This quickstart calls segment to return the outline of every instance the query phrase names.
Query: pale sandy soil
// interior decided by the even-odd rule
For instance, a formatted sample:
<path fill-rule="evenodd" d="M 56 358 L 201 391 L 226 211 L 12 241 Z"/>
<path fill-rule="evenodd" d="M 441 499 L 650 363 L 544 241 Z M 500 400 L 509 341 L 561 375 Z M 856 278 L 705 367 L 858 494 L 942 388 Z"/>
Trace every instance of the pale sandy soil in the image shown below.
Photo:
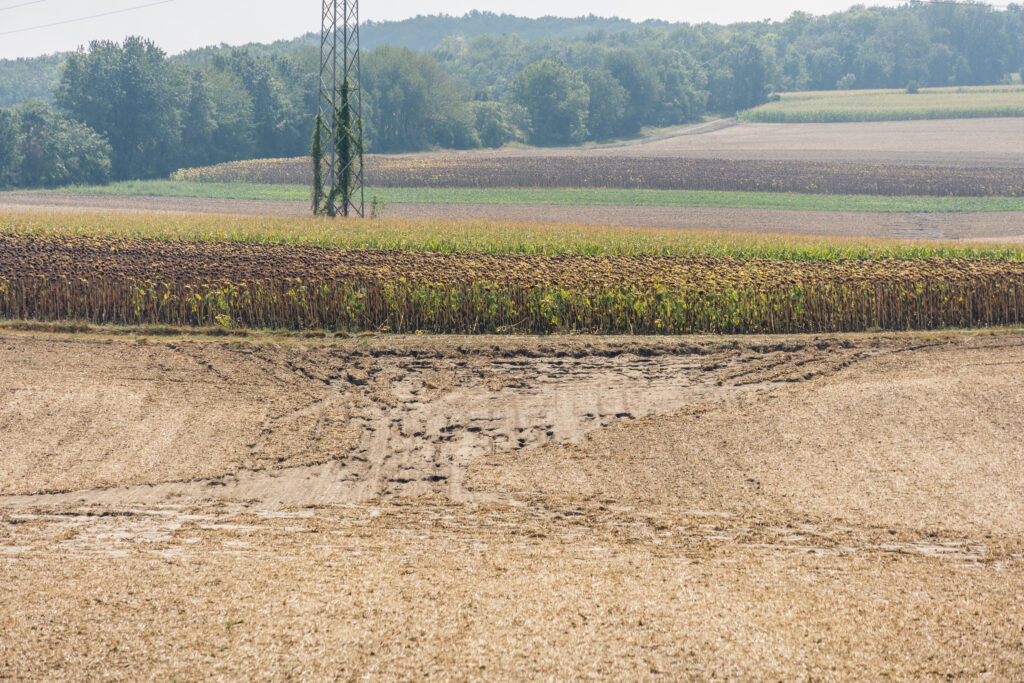
<path fill-rule="evenodd" d="M 1021 679 L 1024 668 L 1024 336 L 1017 332 L 769 338 L 561 338 L 157 339 L 12 331 L 8 325 L 0 343 L 0 678 L 119 679 L 441 677 L 468 678 L 968 678 Z"/>
<path fill-rule="evenodd" d="M 933 240 L 953 240 L 1017 242 L 1024 240 L 1024 212 L 940 213 L 887 213 L 792 211 L 785 210 L 665 207 L 433 204 L 388 204 L 384 216 L 392 218 L 526 221 L 638 227 L 658 227 L 728 231 L 749 231 L 788 234 Z M 36 210 L 65 211 L 84 210 L 298 216 L 309 216 L 309 207 L 305 202 L 123 196 L 95 196 L 49 193 L 4 193 L 0 198 L 0 211 Z"/>

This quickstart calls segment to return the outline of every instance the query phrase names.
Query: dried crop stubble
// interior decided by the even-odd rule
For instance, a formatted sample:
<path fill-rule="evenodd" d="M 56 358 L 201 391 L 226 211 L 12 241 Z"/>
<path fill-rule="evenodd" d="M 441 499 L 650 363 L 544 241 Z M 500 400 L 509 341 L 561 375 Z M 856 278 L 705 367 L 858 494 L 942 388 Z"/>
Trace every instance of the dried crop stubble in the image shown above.
<path fill-rule="evenodd" d="M 128 503 L 117 490 L 104 503 L 56 507 L 34 496 L 7 512 L 2 585 L 9 597 L 0 613 L 8 675 L 17 679 L 327 677 L 373 671 L 388 677 L 423 678 L 424 672 L 468 678 L 712 678 L 993 676 L 1012 680 L 1024 670 L 1023 613 L 1011 607 L 1023 590 L 1021 517 L 1012 513 L 1022 491 L 1024 394 L 1007 376 L 1023 371 L 1021 345 L 1006 336 L 951 335 L 966 344 L 911 351 L 926 340 L 913 335 L 892 341 L 877 337 L 792 341 L 716 355 L 692 355 L 693 374 L 652 373 L 679 397 L 693 390 L 688 377 L 725 375 L 726 394 L 752 378 L 712 364 L 729 357 L 771 388 L 753 400 L 733 400 L 660 418 L 622 419 L 580 444 L 483 454 L 472 463 L 465 482 L 481 495 L 496 492 L 518 504 L 452 504 L 436 497 L 328 507 L 280 507 L 265 501 L 288 485 L 312 492 L 303 467 L 236 505 L 202 504 L 225 488 L 195 481 L 196 496 Z M 34 368 L 13 374 L 21 385 L 37 388 L 36 406 L 81 395 L 81 384 L 100 381 L 133 397 L 115 415 L 133 426 L 135 406 L 149 414 L 168 397 L 228 389 L 250 407 L 273 415 L 310 405 L 302 433 L 276 435 L 301 447 L 339 448 L 321 429 L 332 422 L 315 401 L 345 391 L 347 379 L 322 380 L 348 368 L 354 351 L 383 376 L 397 364 L 409 371 L 391 382 L 425 381 L 440 363 L 526 368 L 535 378 L 522 387 L 490 390 L 513 402 L 536 390 L 560 414 L 572 384 L 588 371 L 638 387 L 633 370 L 660 366 L 628 349 L 620 371 L 591 364 L 616 349 L 589 338 L 517 342 L 531 352 L 507 359 L 508 340 L 391 340 L 259 349 L 236 343 L 161 344 L 5 335 Z M 776 382 L 780 362 L 798 378 L 813 372 L 807 358 L 847 358 L 855 353 L 881 356 L 808 381 Z M 16 420 L 63 429 L 60 411 L 28 411 L 7 395 Z M 422 396 L 410 396 L 442 426 L 461 416 Z M 237 403 L 213 402 L 208 434 L 222 438 L 211 425 L 233 419 Z M 110 413 L 87 406 L 95 429 L 110 435 Z M 138 464 L 137 453 L 121 447 L 104 462 Z M 462 344 L 493 351 L 493 358 L 455 354 Z M 578 409 L 617 393 L 610 390 L 581 396 Z M 387 404 L 380 406 L 384 434 L 409 442 L 391 429 Z M 288 401 L 271 408 L 264 403 L 268 392 Z M 160 482 L 160 473 L 137 470 L 145 481 Z M 48 353 L 62 358 L 59 364 L 33 362 Z M 175 373 L 188 359 L 192 375 Z M 903 447 L 895 459 L 891 436 Z"/>
<path fill-rule="evenodd" d="M 1024 178 L 1019 167 L 950 167 L 927 165 L 878 164 L 782 160 L 738 160 L 623 156 L 549 155 L 527 155 L 396 157 L 369 155 L 366 161 L 367 185 L 382 187 L 538 188 L 552 187 L 774 192 L 900 196 L 1024 196 Z M 175 179 L 202 182 L 243 182 L 277 184 L 307 184 L 311 181 L 310 162 L 304 158 L 234 162 L 211 167 L 180 170 L 174 175 Z"/>
<path fill-rule="evenodd" d="M 804 261 L 702 257 L 451 254 L 228 243 L 188 243 L 156 240 L 16 235 L 0 235 L 0 315 L 11 318 L 79 319 L 97 323 L 154 323 L 282 328 L 425 330 L 439 332 L 558 332 L 575 331 L 651 333 L 840 331 L 1015 324 L 1024 321 L 1024 262 L 993 259 L 826 260 Z"/>
<path fill-rule="evenodd" d="M 447 243 L 476 241 L 475 251 L 599 253 L 651 253 L 654 242 L 661 242 L 657 253 L 709 253 L 715 251 L 737 251 L 744 242 L 748 251 L 765 251 L 764 244 L 795 244 L 804 252 L 809 242 L 817 242 L 821 250 L 873 257 L 881 250 L 902 251 L 909 247 L 922 251 L 974 251 L 973 257 L 999 246 L 1024 245 L 1024 211 L 999 211 L 934 213 L 819 211 L 753 208 L 489 204 L 388 204 L 385 219 L 349 220 L 330 230 L 310 219 L 307 202 L 22 192 L 0 194 L 0 230 L 25 223 L 22 216 L 42 217 L 52 227 L 60 215 L 76 217 L 63 223 L 76 234 L 97 234 L 108 229 L 97 226 L 102 219 L 111 233 L 170 238 L 209 239 L 199 233 L 218 230 L 237 240 L 379 248 L 422 248 L 430 231 L 433 250 L 446 251 Z M 143 213 L 162 216 L 160 224 L 148 219 L 144 227 L 134 229 Z M 213 226 L 230 222 L 230 230 Z M 80 216 L 92 211 L 89 220 Z"/>
<path fill-rule="evenodd" d="M 898 282 L 909 284 L 925 279 L 955 281 L 1003 275 L 1014 278 L 1024 275 L 1024 261 L 993 258 L 882 258 L 866 259 L 826 258 L 792 261 L 779 259 L 708 256 L 529 254 L 448 253 L 379 249 L 356 249 L 235 242 L 195 242 L 149 239 L 40 236 L 0 233 L 0 274 L 10 277 L 31 276 L 80 278 L 117 277 L 128 279 L 155 279 L 169 282 L 298 280 L 395 279 L 436 284 L 461 284 L 484 281 L 521 286 L 558 284 L 564 286 L 691 286 L 695 284 L 750 285 L 776 282 L 846 280 L 857 282 Z"/>
<path fill-rule="evenodd" d="M 996 119 L 958 119 L 848 123 L 739 123 L 707 134 L 695 135 L 680 134 L 648 139 L 616 147 L 601 147 L 585 152 L 593 155 L 697 158 L 714 159 L 752 159 L 843 162 L 870 164 L 919 165 L 969 167 L 1020 167 L 1024 149 L 1024 118 L 1000 118 Z"/>
<path fill-rule="evenodd" d="M 574 222 L 506 221 L 483 218 L 472 220 L 431 219 L 353 219 L 338 221 L 321 217 L 290 218 L 260 215 L 167 214 L 158 212 L 118 213 L 83 211 L 53 212 L 37 211 L 0 212 L 0 235 L 71 236 L 110 239 L 122 237 L 205 243 L 299 245 L 348 249 L 374 249 L 447 253 L 662 256 L 709 256 L 792 260 L 961 258 L 1024 260 L 1024 248 L 991 243 L 898 241 L 889 239 L 784 235 L 767 233 L 626 226 L 605 227 Z"/>

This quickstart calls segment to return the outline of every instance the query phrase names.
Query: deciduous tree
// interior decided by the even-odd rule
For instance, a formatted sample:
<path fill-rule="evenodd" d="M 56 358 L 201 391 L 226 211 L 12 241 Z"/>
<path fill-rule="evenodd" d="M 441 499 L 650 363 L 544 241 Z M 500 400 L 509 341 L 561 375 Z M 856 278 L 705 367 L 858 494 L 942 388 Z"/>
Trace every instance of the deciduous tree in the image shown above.
<path fill-rule="evenodd" d="M 112 172 L 116 179 L 142 178 L 163 175 L 174 169 L 180 158 L 180 114 L 183 84 L 180 75 L 168 62 L 164 52 L 150 41 L 139 37 L 129 37 L 121 44 L 108 41 L 93 41 L 89 48 L 69 55 L 56 95 L 57 103 L 72 116 L 106 137 L 112 149 Z"/>
<path fill-rule="evenodd" d="M 590 103 L 589 91 L 580 74 L 560 62 L 553 60 L 541 60 L 525 68 L 514 81 L 512 91 L 514 101 L 527 109 L 531 122 L 529 139 L 532 144 L 543 145 L 571 144 L 581 142 L 586 138 L 587 130 L 586 125 Z"/>

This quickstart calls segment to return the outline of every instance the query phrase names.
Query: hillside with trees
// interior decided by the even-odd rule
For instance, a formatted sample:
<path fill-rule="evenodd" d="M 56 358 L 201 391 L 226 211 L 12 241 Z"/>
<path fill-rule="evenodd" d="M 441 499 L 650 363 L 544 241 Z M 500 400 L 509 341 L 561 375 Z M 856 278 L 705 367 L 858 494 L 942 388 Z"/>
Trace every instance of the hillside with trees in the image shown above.
<path fill-rule="evenodd" d="M 645 127 L 679 125 L 710 115 L 728 115 L 763 103 L 771 93 L 810 89 L 903 88 L 912 82 L 929 87 L 1009 83 L 1024 67 L 1024 8 L 1017 4 L 999 12 L 985 6 L 913 3 L 899 8 L 855 8 L 825 17 L 796 13 L 784 21 L 727 25 L 647 23 L 593 17 L 531 19 L 477 12 L 460 17 L 433 16 L 363 26 L 363 104 L 368 151 L 386 153 L 441 148 L 497 147 L 511 142 L 556 145 L 630 137 Z M 54 120 L 79 122 L 108 143 L 112 178 L 157 177 L 177 168 L 241 159 L 295 156 L 308 152 L 317 96 L 318 40 L 309 35 L 267 45 L 209 47 L 170 57 L 146 39 L 130 38 L 122 43 L 96 42 L 70 55 L 0 62 L 0 106 L 41 98 L 55 105 Z M 16 113 L 5 113 L 8 128 Z"/>

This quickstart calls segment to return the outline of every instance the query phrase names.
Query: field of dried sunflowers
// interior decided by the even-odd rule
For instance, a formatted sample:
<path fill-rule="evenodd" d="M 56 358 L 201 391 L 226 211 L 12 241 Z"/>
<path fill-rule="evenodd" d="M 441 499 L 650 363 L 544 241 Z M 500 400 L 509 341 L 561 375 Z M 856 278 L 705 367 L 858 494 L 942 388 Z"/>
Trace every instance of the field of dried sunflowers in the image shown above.
<path fill-rule="evenodd" d="M 1019 168 L 993 167 L 967 168 L 897 164 L 833 163 L 818 161 L 692 159 L 685 158 L 548 155 L 540 154 L 514 158 L 462 155 L 403 156 L 367 155 L 366 160 L 366 183 L 372 187 L 548 188 L 553 187 L 727 191 L 947 197 L 1024 196 L 1024 185 Z M 220 183 L 231 182 L 310 185 L 312 168 L 307 157 L 288 159 L 267 159 L 233 162 L 207 167 L 177 170 L 171 178 L 179 181 Z"/>
<path fill-rule="evenodd" d="M 722 235 L 656 230 L 564 229 L 539 225 L 432 223 L 391 221 L 338 222 L 127 215 L 113 217 L 80 213 L 0 216 L 0 318 L 79 321 L 103 324 L 146 324 L 331 330 L 460 333 L 725 333 L 890 330 L 1007 325 L 1024 323 L 1024 249 L 854 241 L 830 243 L 768 236 Z"/>

